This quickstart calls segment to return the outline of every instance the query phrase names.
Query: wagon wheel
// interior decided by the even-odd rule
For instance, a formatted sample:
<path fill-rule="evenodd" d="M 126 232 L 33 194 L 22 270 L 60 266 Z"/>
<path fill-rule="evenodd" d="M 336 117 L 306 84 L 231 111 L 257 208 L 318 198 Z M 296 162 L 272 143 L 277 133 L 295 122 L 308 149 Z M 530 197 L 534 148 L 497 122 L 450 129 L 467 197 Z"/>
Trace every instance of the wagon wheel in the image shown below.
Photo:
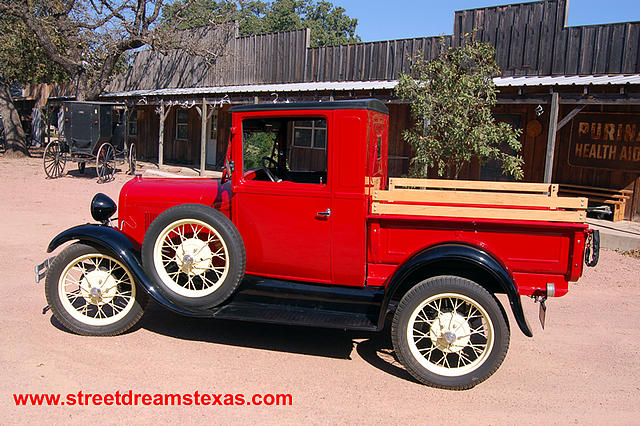
<path fill-rule="evenodd" d="M 96 169 L 98 177 L 98 182 L 103 183 L 110 181 L 114 178 L 116 168 L 115 155 L 115 151 L 113 146 L 109 142 L 101 144 L 96 157 Z"/>
<path fill-rule="evenodd" d="M 136 171 L 136 157 L 135 144 L 131 143 L 129 147 L 128 164 L 129 162 L 129 174 L 134 175 Z"/>
<path fill-rule="evenodd" d="M 51 141 L 46 147 L 43 156 L 44 169 L 46 174 L 49 178 L 57 178 L 62 176 L 66 162 L 66 153 L 62 152 L 60 143 L 57 141 Z"/>

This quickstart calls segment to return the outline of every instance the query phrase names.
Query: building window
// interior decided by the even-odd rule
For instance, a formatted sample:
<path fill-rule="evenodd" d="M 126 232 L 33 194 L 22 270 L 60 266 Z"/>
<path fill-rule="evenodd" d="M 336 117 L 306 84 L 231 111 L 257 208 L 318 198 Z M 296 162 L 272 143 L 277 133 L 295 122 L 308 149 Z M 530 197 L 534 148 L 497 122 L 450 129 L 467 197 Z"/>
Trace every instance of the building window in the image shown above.
<path fill-rule="evenodd" d="M 184 140 L 188 139 L 188 110 L 184 109 L 178 109 L 176 113 L 176 139 Z"/>
<path fill-rule="evenodd" d="M 209 140 L 214 141 L 218 140 L 217 139 L 217 129 L 218 125 L 217 121 L 218 121 L 217 111 L 216 110 L 211 117 L 210 121 Z"/>
<path fill-rule="evenodd" d="M 128 117 L 128 124 L 127 122 L 128 130 L 128 135 L 131 136 L 137 136 L 138 132 L 138 111 L 134 109 L 134 110 L 130 111 L 127 113 Z"/>
<path fill-rule="evenodd" d="M 326 119 L 317 119 L 315 120 L 294 121 L 293 126 L 294 126 L 293 133 L 293 146 L 301 148 L 324 149 L 326 148 L 326 140 L 327 136 L 326 123 Z"/>

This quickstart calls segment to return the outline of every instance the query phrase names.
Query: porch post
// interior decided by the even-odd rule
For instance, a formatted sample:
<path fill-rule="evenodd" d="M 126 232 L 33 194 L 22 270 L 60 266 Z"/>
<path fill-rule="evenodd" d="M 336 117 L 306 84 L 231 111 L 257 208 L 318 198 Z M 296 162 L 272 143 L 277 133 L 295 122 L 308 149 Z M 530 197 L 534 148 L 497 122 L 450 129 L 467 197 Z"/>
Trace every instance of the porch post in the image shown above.
<path fill-rule="evenodd" d="M 161 168 L 163 164 L 163 148 L 164 132 L 165 110 L 165 106 L 163 101 L 161 99 L 160 104 L 160 118 L 159 131 L 158 164 L 158 168 Z"/>
<path fill-rule="evenodd" d="M 548 134 L 547 145 L 545 162 L 544 179 L 544 183 L 551 183 L 552 179 L 557 132 L 558 128 L 559 97 L 558 92 L 552 92 Z"/>
<path fill-rule="evenodd" d="M 200 111 L 201 123 L 201 138 L 200 161 L 200 176 L 204 176 L 205 169 L 206 165 L 206 152 L 207 130 L 207 121 L 208 117 L 207 110 L 207 103 L 205 98 L 203 96 L 202 101 L 202 110 Z"/>

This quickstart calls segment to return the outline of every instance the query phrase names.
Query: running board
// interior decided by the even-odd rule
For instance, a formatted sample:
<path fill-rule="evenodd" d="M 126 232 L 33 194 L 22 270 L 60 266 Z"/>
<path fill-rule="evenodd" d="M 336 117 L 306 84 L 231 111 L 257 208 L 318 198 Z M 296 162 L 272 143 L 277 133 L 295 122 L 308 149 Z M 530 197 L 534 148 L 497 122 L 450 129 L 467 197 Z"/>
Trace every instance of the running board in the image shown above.
<path fill-rule="evenodd" d="M 379 313 L 384 295 L 384 289 L 380 288 L 325 285 L 279 280 L 247 275 L 232 297 L 224 304 L 209 310 L 209 317 L 282 324 L 358 330 L 378 330 Z"/>
<path fill-rule="evenodd" d="M 362 314 L 293 307 L 282 305 L 231 303 L 220 308 L 213 316 L 215 318 L 281 324 L 344 329 L 377 331 L 376 318 Z"/>

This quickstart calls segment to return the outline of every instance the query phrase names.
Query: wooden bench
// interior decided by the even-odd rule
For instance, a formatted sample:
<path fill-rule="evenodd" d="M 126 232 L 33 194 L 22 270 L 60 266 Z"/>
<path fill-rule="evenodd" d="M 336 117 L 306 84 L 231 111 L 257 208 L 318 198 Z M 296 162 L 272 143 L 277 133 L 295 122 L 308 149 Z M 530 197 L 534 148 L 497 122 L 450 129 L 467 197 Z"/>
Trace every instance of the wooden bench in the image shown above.
<path fill-rule="evenodd" d="M 579 195 L 587 197 L 592 204 L 604 204 L 613 206 L 613 223 L 624 219 L 627 201 L 631 198 L 633 191 L 624 189 L 620 190 L 616 189 L 596 187 L 585 186 L 569 184 L 561 184 L 559 190 L 560 193 L 573 195 Z"/>
<path fill-rule="evenodd" d="M 372 214 L 428 216 L 546 221 L 563 222 L 586 222 L 587 199 L 582 197 L 558 197 L 558 184 L 473 181 L 431 179 L 389 178 L 389 190 L 374 189 L 372 196 Z"/>

